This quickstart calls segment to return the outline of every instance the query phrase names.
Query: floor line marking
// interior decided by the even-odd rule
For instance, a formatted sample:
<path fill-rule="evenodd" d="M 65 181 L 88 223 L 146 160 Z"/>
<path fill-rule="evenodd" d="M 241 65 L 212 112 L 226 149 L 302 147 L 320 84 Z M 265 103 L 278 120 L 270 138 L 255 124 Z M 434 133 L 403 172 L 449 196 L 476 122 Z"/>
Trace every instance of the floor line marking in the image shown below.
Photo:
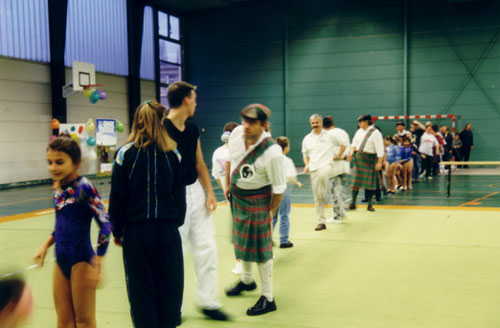
<path fill-rule="evenodd" d="M 482 203 L 478 202 L 479 201 L 485 199 L 486 199 L 499 193 L 500 193 L 500 192 L 492 192 L 492 193 L 465 203 L 458 205 L 458 207 L 465 207 L 467 205 L 478 205 Z"/>
<path fill-rule="evenodd" d="M 14 201 L 5 203 L 0 203 L 0 207 L 11 205 L 21 204 L 23 203 L 27 203 L 33 201 L 45 200 L 49 200 L 52 198 L 50 197 L 44 197 L 42 198 L 35 198 L 22 200 L 18 201 Z"/>

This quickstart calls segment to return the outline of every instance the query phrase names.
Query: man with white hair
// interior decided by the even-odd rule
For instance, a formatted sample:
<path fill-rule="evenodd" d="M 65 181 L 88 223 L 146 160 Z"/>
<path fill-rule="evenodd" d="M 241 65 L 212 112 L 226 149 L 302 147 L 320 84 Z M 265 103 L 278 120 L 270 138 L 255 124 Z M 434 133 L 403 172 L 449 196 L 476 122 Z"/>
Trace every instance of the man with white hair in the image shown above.
<path fill-rule="evenodd" d="M 302 147 L 303 160 L 305 165 L 304 174 L 310 174 L 314 198 L 316 212 L 318 217 L 318 224 L 314 230 L 319 231 L 326 229 L 326 223 L 325 208 L 327 201 L 327 191 L 329 179 L 331 175 L 334 155 L 334 150 L 331 138 L 323 128 L 323 117 L 317 113 L 312 115 L 309 119 L 312 131 L 303 138 Z"/>

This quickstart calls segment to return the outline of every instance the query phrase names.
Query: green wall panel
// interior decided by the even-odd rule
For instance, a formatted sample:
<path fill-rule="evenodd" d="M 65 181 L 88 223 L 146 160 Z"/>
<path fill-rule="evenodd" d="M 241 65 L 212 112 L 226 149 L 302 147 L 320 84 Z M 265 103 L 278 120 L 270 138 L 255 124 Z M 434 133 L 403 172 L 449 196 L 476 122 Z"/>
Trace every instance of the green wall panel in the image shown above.
<path fill-rule="evenodd" d="M 291 140 L 291 157 L 302 166 L 301 145 L 302 139 L 310 130 L 308 119 L 315 112 L 325 115 L 333 115 L 337 125 L 346 129 L 352 136 L 356 128 L 356 117 L 365 113 L 376 115 L 403 115 L 404 47 L 404 1 L 292 0 L 265 0 L 241 3 L 217 9 L 192 13 L 186 19 L 186 58 L 189 80 L 199 86 L 199 109 L 194 120 L 207 131 L 202 136 L 204 153 L 207 158 L 220 143 L 219 138 L 222 125 L 229 120 L 239 120 L 238 113 L 247 103 L 258 102 L 266 104 L 273 110 L 272 123 L 274 136 L 282 135 L 286 129 Z M 472 155 L 473 160 L 500 160 L 500 147 L 495 141 L 500 120 L 500 45 L 498 41 L 498 23 L 500 19 L 500 1 L 480 1 L 453 5 L 447 0 L 408 0 L 408 50 L 407 54 L 408 114 L 431 114 L 452 113 L 461 116 L 461 124 L 472 122 L 476 145 Z M 288 51 L 284 58 L 284 45 Z M 288 92 L 285 96 L 285 83 Z"/>

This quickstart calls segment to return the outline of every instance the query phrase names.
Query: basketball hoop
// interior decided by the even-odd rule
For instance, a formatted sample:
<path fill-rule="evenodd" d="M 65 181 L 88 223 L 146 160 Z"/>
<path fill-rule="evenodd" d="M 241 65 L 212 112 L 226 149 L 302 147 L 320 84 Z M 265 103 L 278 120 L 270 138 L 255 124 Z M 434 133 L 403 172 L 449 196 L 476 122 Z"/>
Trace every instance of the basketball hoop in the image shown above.
<path fill-rule="evenodd" d="M 86 85 L 82 86 L 84 90 L 85 90 L 98 87 L 103 87 L 103 85 L 101 84 L 88 84 L 90 85 Z"/>

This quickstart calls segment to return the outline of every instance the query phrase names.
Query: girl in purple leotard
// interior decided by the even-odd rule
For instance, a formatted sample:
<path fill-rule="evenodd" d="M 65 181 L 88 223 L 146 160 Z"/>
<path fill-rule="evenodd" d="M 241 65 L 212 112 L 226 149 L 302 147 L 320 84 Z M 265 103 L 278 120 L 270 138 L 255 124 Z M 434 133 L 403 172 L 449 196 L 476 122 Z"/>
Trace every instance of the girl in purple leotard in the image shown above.
<path fill-rule="evenodd" d="M 50 142 L 47 152 L 48 169 L 54 180 L 54 202 L 56 217 L 55 229 L 47 240 L 36 253 L 35 258 L 39 260 L 42 267 L 48 248 L 55 243 L 56 264 L 53 279 L 54 299 L 58 320 L 57 327 L 74 327 L 78 326 L 95 327 L 95 293 L 100 274 L 101 262 L 108 246 L 111 228 L 105 208 L 98 193 L 90 181 L 79 175 L 77 171 L 81 161 L 81 152 L 77 142 L 67 135 L 62 135 Z M 97 253 L 94 252 L 90 239 L 90 228 L 93 216 L 100 228 L 98 240 Z"/>

